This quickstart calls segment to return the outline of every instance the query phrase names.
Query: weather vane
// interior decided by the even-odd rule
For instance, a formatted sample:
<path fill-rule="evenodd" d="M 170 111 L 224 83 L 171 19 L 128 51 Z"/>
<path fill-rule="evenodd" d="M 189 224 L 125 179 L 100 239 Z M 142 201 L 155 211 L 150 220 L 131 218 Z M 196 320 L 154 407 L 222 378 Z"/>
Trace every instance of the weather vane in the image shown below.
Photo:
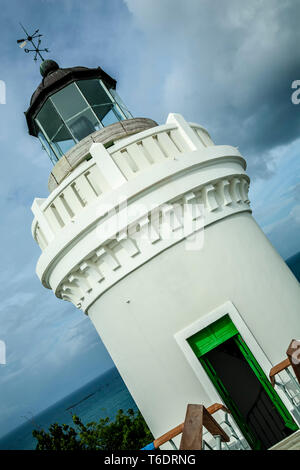
<path fill-rule="evenodd" d="M 18 43 L 20 48 L 24 48 L 25 53 L 34 52 L 35 52 L 34 59 L 34 61 L 38 61 L 37 60 L 38 55 L 39 57 L 43 62 L 45 60 L 44 59 L 40 52 L 48 52 L 50 51 L 46 48 L 44 49 L 40 49 L 41 40 L 42 34 L 39 34 L 39 29 L 38 29 L 31 35 L 30 36 L 21 23 L 20 24 L 21 26 L 26 35 L 26 38 L 18 39 L 17 42 Z M 25 48 L 28 42 L 32 44 L 33 48 L 34 49 L 31 49 Z M 37 46 L 34 41 L 34 40 L 38 41 Z"/>

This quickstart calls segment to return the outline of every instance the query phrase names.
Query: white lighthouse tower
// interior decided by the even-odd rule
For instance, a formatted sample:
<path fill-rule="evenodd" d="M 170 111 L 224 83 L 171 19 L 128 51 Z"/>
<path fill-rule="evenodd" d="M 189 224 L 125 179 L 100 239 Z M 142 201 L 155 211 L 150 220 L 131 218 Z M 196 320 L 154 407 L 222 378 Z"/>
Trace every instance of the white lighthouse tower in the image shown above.
<path fill-rule="evenodd" d="M 150 119 L 133 118 L 116 93 L 116 82 L 100 68 L 91 69 L 83 67 L 61 68 L 52 60 L 41 64 L 42 82 L 33 95 L 26 116 L 30 134 L 40 138 L 54 165 L 49 180 L 49 198 L 35 198 L 32 207 L 33 215 L 32 234 L 42 251 L 37 264 L 37 273 L 43 285 L 61 299 L 71 302 L 89 316 L 155 437 L 159 436 L 183 421 L 187 403 L 200 403 L 206 406 L 221 401 L 229 408 L 244 437 L 253 449 L 268 448 L 297 429 L 290 404 L 273 390 L 267 378 L 270 368 L 280 361 L 292 338 L 300 337 L 299 303 L 300 299 L 299 283 L 252 217 L 248 196 L 249 178 L 246 173 L 246 163 L 238 149 L 229 145 L 215 145 L 206 130 L 200 124 L 187 122 L 180 114 L 169 114 L 166 124 L 158 125 Z"/>

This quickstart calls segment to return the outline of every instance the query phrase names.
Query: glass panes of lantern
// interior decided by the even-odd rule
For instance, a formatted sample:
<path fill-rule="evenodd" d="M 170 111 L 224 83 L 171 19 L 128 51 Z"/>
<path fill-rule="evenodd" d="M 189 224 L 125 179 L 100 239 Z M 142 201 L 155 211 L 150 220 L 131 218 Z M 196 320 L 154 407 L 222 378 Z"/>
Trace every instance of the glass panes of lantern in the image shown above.
<path fill-rule="evenodd" d="M 77 143 L 89 135 L 98 130 L 109 125 L 125 119 L 133 118 L 118 96 L 113 90 L 108 90 L 104 83 L 98 79 L 92 79 L 90 80 L 81 80 L 71 84 L 49 97 L 37 115 L 36 122 L 40 130 L 39 136 L 43 146 L 47 151 L 52 162 L 54 163 L 71 148 Z"/>

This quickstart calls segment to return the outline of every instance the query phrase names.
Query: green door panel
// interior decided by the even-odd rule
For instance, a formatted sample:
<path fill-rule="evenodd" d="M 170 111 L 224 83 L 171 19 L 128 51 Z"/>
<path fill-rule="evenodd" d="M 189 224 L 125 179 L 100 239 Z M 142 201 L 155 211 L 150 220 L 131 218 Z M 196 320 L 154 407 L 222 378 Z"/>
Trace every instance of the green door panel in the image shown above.
<path fill-rule="evenodd" d="M 257 438 L 253 434 L 250 429 L 247 425 L 238 408 L 225 387 L 223 383 L 219 378 L 210 361 L 206 358 L 202 357 L 199 360 L 210 379 L 227 407 L 231 412 L 232 416 L 236 422 L 241 431 L 248 442 L 252 449 L 256 450 L 260 450 L 261 444 Z"/>
<path fill-rule="evenodd" d="M 225 341 L 238 333 L 238 331 L 228 315 L 226 315 L 214 322 L 207 327 L 188 338 L 188 342 L 196 356 L 200 357 L 216 347 Z"/>
<path fill-rule="evenodd" d="M 261 443 L 254 435 L 242 416 L 237 406 L 214 369 L 207 356 L 207 353 L 232 337 L 235 342 L 267 394 L 288 428 L 296 431 L 298 427 L 277 393 L 273 388 L 271 384 L 234 324 L 228 314 L 221 318 L 187 339 L 188 343 L 199 360 L 210 379 L 224 402 L 229 409 L 242 432 L 252 448 L 257 449 L 261 448 Z"/>

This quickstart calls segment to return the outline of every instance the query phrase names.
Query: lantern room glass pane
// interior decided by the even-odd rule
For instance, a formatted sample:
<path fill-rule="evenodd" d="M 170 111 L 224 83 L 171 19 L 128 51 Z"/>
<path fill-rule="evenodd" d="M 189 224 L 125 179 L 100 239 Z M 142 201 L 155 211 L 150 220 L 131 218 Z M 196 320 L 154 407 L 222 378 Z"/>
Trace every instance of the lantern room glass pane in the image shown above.
<path fill-rule="evenodd" d="M 49 157 L 51 161 L 55 166 L 56 162 L 57 164 L 58 158 L 53 151 L 49 143 L 44 135 L 40 130 L 38 133 L 38 137 L 42 145 L 43 149 L 47 152 Z"/>
<path fill-rule="evenodd" d="M 125 104 L 116 91 L 116 90 L 111 88 L 109 91 L 112 95 L 114 99 L 121 109 L 127 119 L 132 119 L 133 117 L 132 115 Z"/>
<path fill-rule="evenodd" d="M 36 120 L 41 130 L 45 132 L 50 141 L 54 135 L 58 132 L 58 130 L 63 123 L 63 121 L 55 109 L 53 105 L 49 99 L 48 99 L 39 112 L 37 116 Z"/>
<path fill-rule="evenodd" d="M 77 141 L 81 140 L 92 133 L 101 128 L 100 122 L 95 115 L 89 108 L 68 121 L 68 125 L 73 135 Z"/>
<path fill-rule="evenodd" d="M 72 83 L 60 91 L 51 96 L 51 99 L 60 114 L 64 120 L 66 120 L 81 112 L 88 107 L 88 103 L 83 97 L 75 83 Z"/>
<path fill-rule="evenodd" d="M 48 99 L 39 112 L 36 118 L 36 121 L 41 131 L 38 135 L 52 162 L 54 163 L 68 150 L 75 144 L 74 140 L 63 120 L 57 112 L 50 99 Z"/>
<path fill-rule="evenodd" d="M 51 160 L 54 163 L 77 143 L 94 132 L 102 128 L 131 117 L 131 115 L 114 90 L 108 90 L 104 82 L 98 79 L 89 79 L 87 80 L 80 80 L 69 85 L 49 97 L 36 116 L 36 122 L 41 132 L 39 137 Z"/>
<path fill-rule="evenodd" d="M 93 106 L 93 110 L 101 122 L 104 118 L 110 111 L 113 107 L 113 103 L 110 103 L 108 104 Z"/>
<path fill-rule="evenodd" d="M 112 103 L 109 104 L 93 106 L 93 110 L 97 116 L 100 120 L 103 126 L 105 127 L 111 124 L 115 123 L 124 119 L 120 113 L 118 111 L 116 106 Z"/>
<path fill-rule="evenodd" d="M 105 116 L 102 120 L 102 124 L 105 126 L 109 126 L 109 125 L 119 121 L 116 116 L 112 108 Z"/>
<path fill-rule="evenodd" d="M 52 140 L 52 146 L 56 154 L 60 154 L 60 156 L 62 156 L 71 148 L 75 145 L 75 142 L 71 134 L 65 125 L 62 125 L 57 133 Z"/>
<path fill-rule="evenodd" d="M 102 86 L 99 79 L 93 79 L 91 80 L 83 80 L 76 82 L 81 91 L 88 102 L 91 106 L 107 104 L 111 103 L 111 99 Z"/>

